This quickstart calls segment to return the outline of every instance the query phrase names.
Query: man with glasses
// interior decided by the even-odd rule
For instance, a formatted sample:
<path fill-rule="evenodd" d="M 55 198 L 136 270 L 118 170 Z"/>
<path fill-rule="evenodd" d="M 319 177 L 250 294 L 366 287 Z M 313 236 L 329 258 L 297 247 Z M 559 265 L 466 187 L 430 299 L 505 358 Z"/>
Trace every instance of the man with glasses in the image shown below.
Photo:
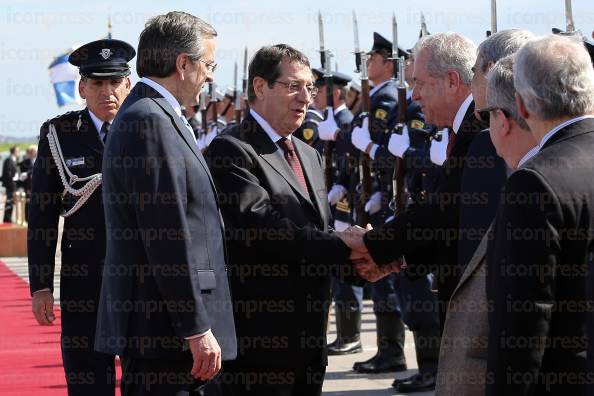
<path fill-rule="evenodd" d="M 221 361 L 236 358 L 236 342 L 227 275 L 224 230 L 215 188 L 210 173 L 191 129 L 181 111 L 181 106 L 193 106 L 204 83 L 213 80 L 215 40 L 216 32 L 209 24 L 194 16 L 183 12 L 172 12 L 149 19 L 139 39 L 137 66 L 140 82 L 133 88 L 114 122 L 103 161 L 104 205 L 108 241 L 98 318 L 96 349 L 122 356 L 122 395 L 190 395 L 220 371 Z"/>
<path fill-rule="evenodd" d="M 357 257 L 336 235 L 327 232 L 331 215 L 323 173 L 321 156 L 316 150 L 292 135 L 303 122 L 308 106 L 317 93 L 308 59 L 304 54 L 284 43 L 258 49 L 249 66 L 248 93 L 250 113 L 240 124 L 214 139 L 209 148 L 207 157 L 219 195 L 229 243 L 230 278 L 239 349 L 238 359 L 228 364 L 218 380 L 227 395 L 280 395 L 311 396 L 320 395 L 327 362 L 325 333 L 330 299 L 330 283 L 333 276 L 343 279 L 352 276 L 353 270 L 348 261 Z"/>

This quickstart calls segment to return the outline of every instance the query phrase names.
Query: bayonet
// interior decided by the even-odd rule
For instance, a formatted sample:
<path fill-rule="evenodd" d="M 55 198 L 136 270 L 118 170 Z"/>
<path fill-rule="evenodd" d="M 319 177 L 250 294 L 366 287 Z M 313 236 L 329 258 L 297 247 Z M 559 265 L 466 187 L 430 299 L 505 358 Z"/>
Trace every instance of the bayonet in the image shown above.
<path fill-rule="evenodd" d="M 354 48 L 355 60 L 356 66 L 354 72 L 359 73 L 361 72 L 361 53 L 359 41 L 359 37 L 358 24 L 357 17 L 355 12 L 353 9 L 353 21 L 354 43 Z"/>
<path fill-rule="evenodd" d="M 421 32 L 420 36 L 421 38 L 426 36 L 429 35 L 425 18 L 424 14 L 421 11 Z"/>
<path fill-rule="evenodd" d="M 320 49 L 321 65 L 322 69 L 326 69 L 326 57 L 324 37 L 324 31 L 323 20 L 321 12 L 319 10 L 318 15 L 318 19 L 319 39 Z"/>
<path fill-rule="evenodd" d="M 565 5 L 566 27 L 566 32 L 570 33 L 575 31 L 575 26 L 573 17 L 572 6 L 572 1 L 570 0 L 565 0 Z"/>
<path fill-rule="evenodd" d="M 496 0 L 491 0 L 491 34 L 497 33 L 497 4 Z"/>

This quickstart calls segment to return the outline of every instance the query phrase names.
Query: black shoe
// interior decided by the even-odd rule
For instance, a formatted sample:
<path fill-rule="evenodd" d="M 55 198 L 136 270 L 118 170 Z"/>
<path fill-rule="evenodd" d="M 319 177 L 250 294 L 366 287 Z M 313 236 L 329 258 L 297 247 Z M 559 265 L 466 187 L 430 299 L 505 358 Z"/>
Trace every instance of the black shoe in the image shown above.
<path fill-rule="evenodd" d="M 382 353 L 378 352 L 375 356 L 368 360 L 363 362 L 356 362 L 353 367 L 353 370 L 359 373 L 375 373 L 396 372 L 407 371 L 407 366 L 403 359 L 397 359 L 390 353 Z"/>
<path fill-rule="evenodd" d="M 395 388 L 397 388 L 400 383 L 407 381 L 412 380 L 413 377 L 417 375 L 418 374 L 414 374 L 412 375 L 407 377 L 401 378 L 395 378 L 391 386 Z"/>
<path fill-rule="evenodd" d="M 338 342 L 338 340 L 328 345 L 327 350 L 328 355 L 345 355 L 358 353 L 363 351 L 361 341 L 359 340 L 351 342 Z"/>
<path fill-rule="evenodd" d="M 398 392 L 405 393 L 411 393 L 415 392 L 431 390 L 435 389 L 435 376 L 431 375 L 419 373 L 403 381 L 398 383 L 396 387 L 395 387 Z"/>

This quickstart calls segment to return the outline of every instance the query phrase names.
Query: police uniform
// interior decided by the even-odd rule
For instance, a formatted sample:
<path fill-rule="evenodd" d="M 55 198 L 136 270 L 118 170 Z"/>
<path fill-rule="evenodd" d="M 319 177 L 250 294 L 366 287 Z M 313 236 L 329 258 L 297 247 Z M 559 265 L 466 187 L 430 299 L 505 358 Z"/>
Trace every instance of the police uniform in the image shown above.
<path fill-rule="evenodd" d="M 70 112 L 47 121 L 41 126 L 37 160 L 34 164 L 28 230 L 28 253 L 30 288 L 32 294 L 39 291 L 48 290 L 53 292 L 54 260 L 58 236 L 59 215 L 65 216 L 61 244 L 60 302 L 62 327 L 61 338 L 62 356 L 69 395 L 114 395 L 115 387 L 114 356 L 94 351 L 97 305 L 99 298 L 106 243 L 105 226 L 100 181 L 104 139 L 107 133 L 100 120 L 93 115 L 88 108 L 80 111 Z M 135 56 L 135 50 L 127 43 L 118 40 L 104 39 L 84 45 L 71 54 L 69 60 L 72 64 L 79 67 L 81 75 L 90 79 L 110 79 L 126 77 L 130 74 L 127 62 Z M 74 189 L 81 189 L 85 185 L 89 192 L 79 197 Z M 76 182 L 72 177 L 91 178 Z M 62 169 L 64 177 L 60 175 Z"/>

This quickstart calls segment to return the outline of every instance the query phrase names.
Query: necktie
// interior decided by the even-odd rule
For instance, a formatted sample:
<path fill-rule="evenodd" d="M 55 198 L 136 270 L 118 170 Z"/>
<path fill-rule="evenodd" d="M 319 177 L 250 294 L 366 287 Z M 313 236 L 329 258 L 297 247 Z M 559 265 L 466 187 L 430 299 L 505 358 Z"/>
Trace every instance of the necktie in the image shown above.
<path fill-rule="evenodd" d="M 109 131 L 110 127 L 110 123 L 108 122 L 104 122 L 101 128 L 100 135 L 102 135 L 102 141 L 105 145 Z"/>
<path fill-rule="evenodd" d="M 454 145 L 454 143 L 457 134 L 452 130 L 450 129 L 448 129 L 448 141 L 446 149 L 446 154 L 448 159 L 449 158 Z"/>
<path fill-rule="evenodd" d="M 307 185 L 300 162 L 294 150 L 293 143 L 285 137 L 277 141 L 277 144 L 283 149 L 285 158 L 291 167 L 301 186 L 304 192 L 309 196 L 309 191 Z"/>

